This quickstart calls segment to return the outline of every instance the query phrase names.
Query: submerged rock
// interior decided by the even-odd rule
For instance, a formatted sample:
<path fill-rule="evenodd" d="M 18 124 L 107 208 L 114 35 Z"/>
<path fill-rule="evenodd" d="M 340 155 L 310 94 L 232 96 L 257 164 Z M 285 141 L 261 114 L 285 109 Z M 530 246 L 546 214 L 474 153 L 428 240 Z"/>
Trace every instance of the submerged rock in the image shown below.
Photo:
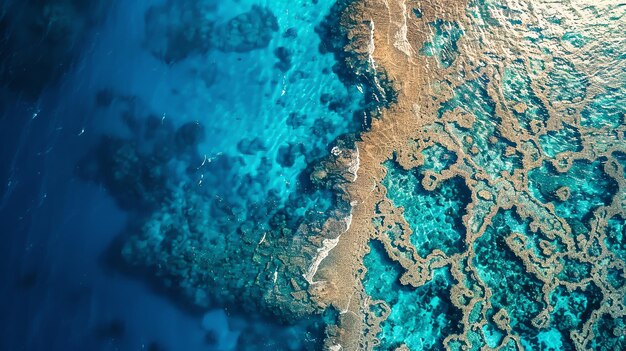
<path fill-rule="evenodd" d="M 174 140 L 176 148 L 180 152 L 184 152 L 190 149 L 196 150 L 195 149 L 198 145 L 198 144 L 204 140 L 205 136 L 204 126 L 196 121 L 193 122 L 187 122 L 177 129 L 174 135 Z"/>
<path fill-rule="evenodd" d="M 147 209 L 156 207 L 167 196 L 165 167 L 156 159 L 139 152 L 136 144 L 131 141 L 112 137 L 106 137 L 101 139 L 97 146 L 78 163 L 77 170 L 78 174 L 84 179 L 101 183 L 110 191 L 119 206 L 124 209 Z"/>
<path fill-rule="evenodd" d="M 211 47 L 214 23 L 211 19 L 216 5 L 209 1 L 183 0 L 169 0 L 164 4 L 151 7 L 145 14 L 145 45 L 153 54 L 168 63 L 175 63 L 193 54 L 202 54 L 207 52 Z"/>
<path fill-rule="evenodd" d="M 215 46 L 220 50 L 226 52 L 246 52 L 267 47 L 270 41 L 279 28 L 276 16 L 267 8 L 256 5 L 253 5 L 251 10 L 235 17 L 231 19 L 226 23 L 216 28 L 215 35 Z"/>
<path fill-rule="evenodd" d="M 145 14 L 145 45 L 154 55 L 169 64 L 178 62 L 192 55 L 198 54 L 203 55 L 213 48 L 225 52 L 236 52 L 241 53 L 264 48 L 268 46 L 270 41 L 278 30 L 278 23 L 275 15 L 267 8 L 255 5 L 249 10 L 222 23 L 215 13 L 217 5 L 210 1 L 182 0 L 169 0 L 164 4 L 151 7 Z"/>
<path fill-rule="evenodd" d="M 223 310 L 215 310 L 205 313 L 202 319 L 202 327 L 207 333 L 206 341 L 212 347 L 214 347 L 220 350 L 230 350 L 236 348 L 240 332 L 231 331 L 226 314 Z"/>
<path fill-rule="evenodd" d="M 291 60 L 292 62 L 291 54 L 287 48 L 281 46 L 275 49 L 274 53 L 278 60 L 280 60 L 276 63 L 275 67 L 284 72 L 288 71 L 291 68 L 292 64 Z"/>

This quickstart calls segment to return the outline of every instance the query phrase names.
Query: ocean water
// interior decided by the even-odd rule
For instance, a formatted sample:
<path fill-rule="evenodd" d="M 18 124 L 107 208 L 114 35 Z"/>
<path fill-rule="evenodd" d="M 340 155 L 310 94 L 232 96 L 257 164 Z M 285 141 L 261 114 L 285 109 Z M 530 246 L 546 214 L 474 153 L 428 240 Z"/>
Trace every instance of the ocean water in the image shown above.
<path fill-rule="evenodd" d="M 447 7 L 437 2 L 370 0 L 96 0 L 7 0 L 0 2 L 0 225 L 3 240 L 0 250 L 0 350 L 490 350 L 625 350 L 626 344 L 626 58 L 624 54 L 626 6 L 622 1 L 545 1 L 470 0 Z"/>
<path fill-rule="evenodd" d="M 252 251 L 269 230 L 279 227 L 277 213 L 288 213 L 289 227 L 295 228 L 307 212 L 323 214 L 335 205 L 331 193 L 308 185 L 307 167 L 328 154 L 332 143 L 338 136 L 360 130 L 365 120 L 363 87 L 343 83 L 327 37 L 332 27 L 324 27 L 335 1 L 210 1 L 101 1 L 2 1 L 2 116 L 0 120 L 1 160 L 0 214 L 2 225 L 2 306 L 0 350 L 169 350 L 310 349 L 320 345 L 322 327 L 307 320 L 304 326 L 269 317 L 259 305 L 262 294 L 245 287 L 265 272 L 252 262 Z M 185 261 L 185 256 L 204 255 L 201 261 Z"/>

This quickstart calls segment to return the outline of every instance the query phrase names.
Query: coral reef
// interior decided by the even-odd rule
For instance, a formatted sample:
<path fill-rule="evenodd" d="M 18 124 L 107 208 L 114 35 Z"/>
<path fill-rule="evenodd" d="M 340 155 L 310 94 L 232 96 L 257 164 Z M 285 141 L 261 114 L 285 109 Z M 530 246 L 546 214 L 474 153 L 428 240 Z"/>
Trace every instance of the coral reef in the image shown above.
<path fill-rule="evenodd" d="M 620 349 L 626 347 L 625 305 L 626 125 L 622 98 L 626 89 L 626 62 L 622 54 L 625 8 L 606 0 L 590 6 L 579 0 L 558 2 L 461 0 L 443 3 L 406 0 L 339 0 L 317 30 L 322 39 L 320 51 L 334 53 L 337 63 L 333 68 L 345 84 L 357 86 L 365 96 L 355 112 L 347 99 L 324 92 L 315 98 L 330 113 L 353 112 L 363 119 L 363 133 L 342 135 L 324 152 L 296 140 L 273 146 L 250 135 L 236 142 L 237 153 L 200 158 L 195 146 L 202 141 L 204 128 L 199 122 L 178 126 L 128 121 L 135 133 L 132 138 L 105 138 L 80 167 L 82 175 L 106 185 L 121 206 L 146 213 L 125 235 L 120 255 L 131 266 L 148 271 L 161 284 L 203 310 L 216 305 L 264 314 L 285 322 L 306 324 L 305 329 L 326 323 L 326 350 L 441 350 Z M 267 47 L 280 28 L 272 12 L 259 6 L 222 23 L 200 2 L 170 2 L 152 9 L 146 17 L 151 52 L 169 63 L 212 50 L 243 52 Z M 291 130 L 307 127 L 307 136 L 326 141 L 334 127 L 331 121 L 292 110 L 284 120 Z M 286 196 L 270 186 L 273 163 L 284 169 L 295 168 L 301 159 L 306 160 L 294 192 Z M 276 72 L 291 72 L 291 51 L 278 45 L 270 55 Z M 283 39 L 297 37 L 298 30 L 284 29 Z M 176 20 L 170 25 L 158 24 L 170 12 Z M 250 172 L 243 168 L 253 155 L 258 161 Z M 100 100 L 104 106 L 112 100 L 103 95 Z"/>
<path fill-rule="evenodd" d="M 127 138 L 104 136 L 77 166 L 77 173 L 84 179 L 102 184 L 125 210 L 138 214 L 114 249 L 114 259 L 122 261 L 127 270 L 150 276 L 159 289 L 164 289 L 195 310 L 203 311 L 218 306 L 231 311 L 272 316 L 272 321 L 293 324 L 290 334 L 283 342 L 291 346 L 277 345 L 285 349 L 319 349 L 325 319 L 329 324 L 335 319 L 313 302 L 307 288 L 318 264 L 323 260 L 325 247 L 336 238 L 332 236 L 347 229 L 350 206 L 340 197 L 332 198 L 330 191 L 341 182 L 350 182 L 356 174 L 354 144 L 348 136 L 338 141 L 329 157 L 321 162 L 326 166 L 313 166 L 303 175 L 311 175 L 306 189 L 283 205 L 277 195 L 268 195 L 263 203 L 255 203 L 253 208 L 243 208 L 238 202 L 250 192 L 246 187 L 264 182 L 263 173 L 257 179 L 247 178 L 243 184 L 237 160 L 226 156 L 203 163 L 194 146 L 201 140 L 203 128 L 197 121 L 176 127 L 167 123 L 155 123 L 154 117 L 139 119 L 126 117 L 127 124 L 134 127 L 131 136 Z M 261 335 L 262 331 L 246 330 L 238 339 L 238 349 L 245 349 L 247 340 L 267 339 L 266 343 L 277 343 L 276 338 Z M 191 163 L 203 164 L 199 167 L 183 167 Z M 232 188 L 244 187 L 233 194 Z"/>
<path fill-rule="evenodd" d="M 212 1 L 180 0 L 168 0 L 165 4 L 152 6 L 145 14 L 146 32 L 145 44 L 153 54 L 168 63 L 174 63 L 194 54 L 203 54 L 212 49 L 228 52 L 246 52 L 267 47 L 271 39 L 279 29 L 276 17 L 268 8 L 255 5 L 248 11 L 223 22 L 219 18 L 216 12 L 217 5 Z"/>
<path fill-rule="evenodd" d="M 210 2 L 189 0 L 182 1 L 176 0 L 168 0 L 162 5 L 156 5 L 150 8 L 145 14 L 145 31 L 146 35 L 145 44 L 153 54 L 168 63 L 173 63 L 181 60 L 194 53 L 205 53 L 211 46 L 211 41 L 214 24 L 210 19 L 211 14 L 215 11 L 215 5 Z"/>
<path fill-rule="evenodd" d="M 259 49 L 259 70 L 253 73 L 284 74 L 290 86 L 310 88 L 309 74 L 291 67 L 307 68 L 309 56 L 318 61 L 313 67 L 329 67 L 320 74 L 329 84 L 318 90 L 316 81 L 304 109 L 296 98 L 295 105 L 281 95 L 269 98 L 280 86 L 275 82 L 260 82 L 261 78 L 245 72 L 237 77 L 254 87 L 241 93 L 262 95 L 262 113 L 242 117 L 248 125 L 266 122 L 274 130 L 267 134 L 227 129 L 236 123 L 235 116 L 220 115 L 224 110 L 207 115 L 209 123 L 194 121 L 180 124 L 177 116 L 154 116 L 140 98 L 103 90 L 95 98 L 96 107 L 114 115 L 119 112 L 125 125 L 119 136 L 104 136 L 78 165 L 77 172 L 82 178 L 102 185 L 123 209 L 131 213 L 132 222 L 111 248 L 111 258 L 119 268 L 149 282 L 187 308 L 202 313 L 217 307 L 275 323 L 287 323 L 289 334 L 262 336 L 263 330 L 247 330 L 238 337 L 237 349 L 254 348 L 246 342 L 257 338 L 280 349 L 320 349 L 325 325 L 336 320 L 335 311 L 314 303 L 308 290 L 319 264 L 324 261 L 339 235 L 349 227 L 351 206 L 338 185 L 354 181 L 358 167 L 358 154 L 352 133 L 359 125 L 348 116 L 361 107 L 362 93 L 355 88 L 348 90 L 330 70 L 334 58 L 316 51 L 318 40 L 306 45 L 277 38 L 278 43 L 269 43 L 278 30 L 277 20 L 269 9 L 257 7 L 223 22 L 212 21 L 208 47 L 176 45 L 187 42 L 175 36 L 188 36 L 190 44 L 205 34 L 198 26 L 206 25 L 216 9 L 204 8 L 204 22 L 198 23 L 191 19 L 169 21 L 166 17 L 191 14 L 199 2 L 171 1 L 147 10 L 146 44 L 153 54 L 169 63 L 177 62 L 191 55 L 215 50 L 218 57 L 239 58 L 241 52 Z M 203 109 L 213 101 L 238 104 L 242 96 L 232 93 L 232 83 L 215 81 L 209 96 L 203 96 Z M 221 335 L 207 335 L 207 341 L 220 342 Z M 229 120 L 223 127 L 209 118 Z M 277 138 L 273 131 L 291 135 Z M 223 95 L 212 100 L 213 91 Z M 314 31 L 307 37 L 317 39 Z M 185 64 L 199 64 L 191 59 Z M 251 111 L 258 107 L 253 100 Z M 211 37 L 220 30 L 219 38 Z M 243 113 L 240 109 L 226 112 Z"/>
<path fill-rule="evenodd" d="M 618 48 L 624 28 L 624 7 L 605 0 L 592 5 L 577 1 L 546 4 L 530 1 L 456 1 L 443 4 L 406 0 L 388 1 L 367 0 L 350 3 L 345 9 L 342 23 L 349 38 L 363 38 L 356 59 L 385 71 L 397 93 L 397 101 L 384 109 L 356 144 L 361 156 L 357 180 L 342 189 L 353 205 L 351 225 L 318 268 L 316 278 L 325 284 L 314 289 L 321 301 L 341 311 L 336 325 L 328 327 L 326 346 L 330 350 L 385 349 L 473 349 L 605 349 L 625 347 L 623 234 L 626 205 L 624 197 L 624 110 L 620 98 L 626 90 L 626 63 Z M 343 48 L 354 53 L 355 40 Z"/>
<path fill-rule="evenodd" d="M 253 6 L 251 10 L 235 17 L 231 19 L 224 24 L 216 28 L 216 40 L 215 44 L 218 49 L 227 52 L 245 52 L 267 47 L 274 34 L 279 29 L 276 16 L 268 9 L 258 6 Z"/>
<path fill-rule="evenodd" d="M 365 105 L 362 111 L 356 112 L 363 115 L 363 129 L 368 129 L 371 124 L 371 119 L 380 113 L 380 108 L 388 107 L 397 99 L 396 92 L 382 67 L 378 67 L 374 62 L 369 59 L 370 51 L 374 49 L 370 44 L 370 39 L 368 33 L 358 33 L 354 30 L 354 23 L 347 18 L 349 7 L 359 0 L 337 0 L 332 7 L 322 23 L 316 27 L 316 31 L 322 40 L 320 47 L 321 53 L 332 53 L 336 60 L 333 70 L 346 85 L 357 86 L 363 91 L 365 98 Z"/>

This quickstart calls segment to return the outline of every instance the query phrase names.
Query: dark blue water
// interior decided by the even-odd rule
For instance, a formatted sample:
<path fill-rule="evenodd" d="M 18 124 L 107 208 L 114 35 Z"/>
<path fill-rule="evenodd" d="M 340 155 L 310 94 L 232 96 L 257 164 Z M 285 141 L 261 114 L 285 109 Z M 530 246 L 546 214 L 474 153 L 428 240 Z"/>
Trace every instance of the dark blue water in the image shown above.
<path fill-rule="evenodd" d="M 118 243 L 142 226 L 153 212 L 165 212 L 158 198 L 161 182 L 150 188 L 146 179 L 115 178 L 116 172 L 133 175 L 132 171 L 113 169 L 121 164 L 107 164 L 97 152 L 98 144 L 110 151 L 113 139 L 155 160 L 169 194 L 206 196 L 206 203 L 227 200 L 237 223 L 267 221 L 274 210 L 252 211 L 271 196 L 275 208 L 298 202 L 299 214 L 316 206 L 328 206 L 323 195 L 301 195 L 299 180 L 309 164 L 327 154 L 329 144 L 340 135 L 360 129 L 361 89 L 345 86 L 334 72 L 335 58 L 322 47 L 318 28 L 333 6 L 333 0 L 307 1 L 232 0 L 220 1 L 152 0 L 99 2 L 59 0 L 51 1 L 5 1 L 0 5 L 2 38 L 0 149 L 0 226 L 3 240 L 1 248 L 0 350 L 174 350 L 303 349 L 302 330 L 253 313 L 226 312 L 216 299 L 199 305 L 182 294 L 163 288 L 162 277 L 134 272 L 120 259 Z M 233 33 L 233 18 L 254 28 Z M 176 156 L 164 156 L 163 143 L 177 150 Z M 149 130 L 163 137 L 145 137 Z M 224 220 L 209 214 L 209 222 Z M 200 169 L 213 161 L 216 166 Z M 215 229 L 207 223 L 207 233 Z"/>

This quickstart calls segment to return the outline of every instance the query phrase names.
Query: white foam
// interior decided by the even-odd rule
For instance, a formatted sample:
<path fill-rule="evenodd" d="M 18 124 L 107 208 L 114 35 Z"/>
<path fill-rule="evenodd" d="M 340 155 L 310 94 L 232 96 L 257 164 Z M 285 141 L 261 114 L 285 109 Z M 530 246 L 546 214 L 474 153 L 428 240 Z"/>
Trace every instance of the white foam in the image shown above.
<path fill-rule="evenodd" d="M 350 162 L 348 169 L 350 173 L 354 175 L 354 180 L 353 178 L 352 182 L 356 181 L 358 177 L 357 173 L 360 167 L 360 155 L 358 145 L 355 145 L 356 149 L 356 156 L 354 160 Z"/>
<path fill-rule="evenodd" d="M 399 50 L 408 56 L 411 57 L 414 51 L 413 47 L 412 47 L 407 38 L 408 31 L 407 24 L 407 9 L 405 0 L 397 2 L 402 7 L 403 13 L 402 22 L 398 23 L 394 23 L 399 27 L 399 30 L 395 33 L 394 37 L 395 39 L 394 46 Z"/>
<path fill-rule="evenodd" d="M 377 71 L 376 67 L 376 63 L 374 59 L 373 54 L 375 50 L 375 42 L 374 37 L 375 25 L 373 19 L 370 18 L 368 22 L 370 27 L 370 39 L 367 47 L 368 49 L 368 61 L 371 68 L 374 72 L 373 77 L 375 85 L 379 92 L 384 92 L 384 90 L 380 84 L 376 73 Z M 379 101 L 378 96 L 374 93 L 374 97 L 378 103 Z"/>
<path fill-rule="evenodd" d="M 322 242 L 322 247 L 318 248 L 316 255 L 311 265 L 305 274 L 303 275 L 306 281 L 310 284 L 314 284 L 315 282 L 313 279 L 321 263 L 329 254 L 332 249 L 336 247 L 340 239 L 341 235 L 340 235 L 333 239 L 324 239 Z M 352 209 L 351 207 L 350 214 L 342 219 L 346 226 L 346 229 L 342 233 L 342 234 L 348 231 L 351 225 L 353 216 L 352 213 Z"/>
<path fill-rule="evenodd" d="M 318 248 L 316 256 L 304 277 L 310 285 L 314 283 L 313 279 L 321 263 L 328 255 L 331 250 L 338 244 L 340 236 L 336 238 L 332 239 L 324 239 L 322 242 L 322 247 Z"/>

